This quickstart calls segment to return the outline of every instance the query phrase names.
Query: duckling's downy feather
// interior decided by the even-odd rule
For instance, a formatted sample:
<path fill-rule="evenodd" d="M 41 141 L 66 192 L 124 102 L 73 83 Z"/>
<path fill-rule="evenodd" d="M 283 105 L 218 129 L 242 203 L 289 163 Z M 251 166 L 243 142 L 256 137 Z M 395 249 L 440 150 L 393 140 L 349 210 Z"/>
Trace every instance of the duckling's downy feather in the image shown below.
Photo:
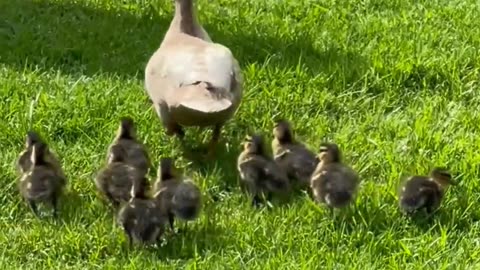
<path fill-rule="evenodd" d="M 425 207 L 429 211 L 438 208 L 443 197 L 443 193 L 440 189 L 437 183 L 428 177 L 424 176 L 412 176 L 405 182 L 400 191 L 400 207 L 406 212 L 410 213 L 418 210 Z"/>

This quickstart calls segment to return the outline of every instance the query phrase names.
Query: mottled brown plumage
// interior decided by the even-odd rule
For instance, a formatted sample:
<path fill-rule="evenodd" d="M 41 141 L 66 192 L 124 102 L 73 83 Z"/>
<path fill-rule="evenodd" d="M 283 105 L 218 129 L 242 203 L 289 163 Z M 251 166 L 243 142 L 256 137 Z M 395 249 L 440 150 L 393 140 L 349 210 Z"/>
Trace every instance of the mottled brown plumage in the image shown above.
<path fill-rule="evenodd" d="M 237 160 L 237 168 L 241 179 L 247 190 L 253 197 L 252 205 L 258 205 L 261 201 L 261 197 L 266 196 L 269 200 L 273 194 L 287 194 L 290 190 L 290 186 L 287 174 L 282 168 L 278 166 L 266 151 L 263 137 L 259 133 L 252 136 L 247 136 L 243 144 L 244 149 L 240 154 Z"/>
<path fill-rule="evenodd" d="M 48 203 L 52 206 L 54 218 L 57 216 L 58 206 L 58 200 L 63 193 L 66 184 L 65 179 L 58 175 L 57 168 L 50 163 L 48 156 L 48 147 L 43 141 L 36 141 L 31 144 L 30 166 L 22 175 L 18 183 L 19 190 L 22 196 L 30 206 L 33 212 L 38 216 L 37 203 Z"/>
<path fill-rule="evenodd" d="M 355 199 L 359 182 L 359 178 L 356 172 L 348 166 L 342 163 L 340 148 L 335 143 L 322 143 L 318 157 L 319 162 L 315 170 L 312 175 L 311 182 L 311 187 L 315 200 L 320 203 L 324 203 L 333 208 L 340 208 L 348 205 Z"/>
<path fill-rule="evenodd" d="M 124 231 L 128 239 L 130 247 L 135 243 L 152 244 L 158 241 L 165 231 L 165 229 L 167 218 L 164 211 L 156 198 L 148 198 L 144 197 L 143 191 L 136 191 L 134 186 L 132 187 L 131 194 L 131 199 L 125 204 L 120 209 L 117 216 L 117 221 Z"/>
<path fill-rule="evenodd" d="M 444 168 L 436 167 L 431 171 L 429 176 L 424 176 L 414 175 L 405 180 L 400 187 L 399 194 L 399 205 L 402 211 L 408 214 L 412 214 L 417 211 L 424 210 L 429 214 L 433 213 L 434 211 L 438 209 L 443 199 L 445 192 L 449 185 L 456 185 L 453 181 L 450 172 Z"/>
<path fill-rule="evenodd" d="M 131 198 L 131 191 L 133 187 L 139 193 L 139 196 L 145 196 L 149 186 L 148 180 L 146 177 L 145 172 L 130 164 L 125 162 L 127 159 L 126 150 L 120 145 L 115 145 L 110 148 L 108 161 L 105 167 L 99 171 L 95 179 L 95 183 L 98 190 L 115 208 L 119 207 L 122 203 L 128 202 Z"/>
<path fill-rule="evenodd" d="M 121 147 L 125 153 L 123 156 L 124 162 L 133 166 L 137 169 L 143 174 L 146 175 L 149 171 L 151 164 L 148 152 L 144 144 L 139 141 L 137 137 L 136 131 L 136 127 L 132 118 L 128 117 L 122 117 L 118 128 L 116 137 L 110 146 L 107 152 L 108 157 L 112 151 L 112 147 L 116 148 Z"/>
<path fill-rule="evenodd" d="M 61 165 L 56 155 L 52 151 L 42 137 L 35 131 L 31 130 L 27 132 L 25 143 L 25 148 L 20 154 L 16 162 L 17 170 L 21 175 L 30 169 L 32 164 L 31 161 L 32 152 L 32 148 L 35 143 L 40 143 L 46 147 L 44 155 L 44 162 L 48 163 L 56 172 L 58 176 L 62 178 L 66 185 L 66 177 Z"/>
<path fill-rule="evenodd" d="M 315 154 L 311 151 L 302 143 L 295 139 L 291 125 L 287 120 L 277 120 L 273 130 L 274 139 L 272 141 L 272 148 L 275 162 L 286 171 L 288 176 L 293 183 L 301 188 L 305 188 L 309 187 L 311 176 L 316 167 L 318 160 Z"/>
<path fill-rule="evenodd" d="M 197 218 L 201 209 L 201 194 L 200 190 L 191 179 L 186 177 L 179 173 L 172 158 L 162 158 L 159 165 L 158 178 L 153 189 L 155 198 L 158 200 L 163 210 L 165 210 L 172 230 L 174 230 L 174 219 L 176 217 L 185 221 L 190 221 Z"/>

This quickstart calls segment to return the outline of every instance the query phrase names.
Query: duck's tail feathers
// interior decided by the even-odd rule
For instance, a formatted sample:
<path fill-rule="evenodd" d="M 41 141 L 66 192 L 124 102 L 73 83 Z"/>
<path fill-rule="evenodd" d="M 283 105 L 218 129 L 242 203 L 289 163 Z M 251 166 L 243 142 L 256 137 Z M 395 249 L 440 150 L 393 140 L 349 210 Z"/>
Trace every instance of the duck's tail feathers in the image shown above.
<path fill-rule="evenodd" d="M 198 187 L 192 182 L 192 181 L 188 180 L 183 182 L 176 188 L 175 193 L 172 200 L 173 210 L 176 216 L 184 220 L 191 220 L 195 219 L 198 215 L 200 211 L 201 207 L 201 193 Z"/>
<path fill-rule="evenodd" d="M 198 81 L 191 84 L 181 86 L 177 93 L 182 93 L 178 104 L 188 109 L 205 113 L 212 113 L 219 112 L 227 110 L 231 108 L 233 104 L 231 100 L 231 95 L 229 90 L 222 87 L 214 87 L 211 83 L 207 82 L 202 82 Z"/>
<path fill-rule="evenodd" d="M 343 207 L 349 204 L 353 199 L 353 195 L 351 192 L 345 191 L 337 191 L 335 192 L 331 192 L 327 194 L 326 193 L 325 200 L 326 204 L 332 207 L 334 207 L 338 208 Z"/>

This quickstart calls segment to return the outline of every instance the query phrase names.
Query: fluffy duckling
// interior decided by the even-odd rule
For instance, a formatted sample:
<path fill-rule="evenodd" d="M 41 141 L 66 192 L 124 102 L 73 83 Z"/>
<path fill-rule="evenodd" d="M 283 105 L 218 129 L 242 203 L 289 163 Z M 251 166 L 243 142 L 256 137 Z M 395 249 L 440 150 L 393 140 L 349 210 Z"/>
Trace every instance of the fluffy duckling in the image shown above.
<path fill-rule="evenodd" d="M 249 193 L 253 196 L 252 205 L 257 207 L 261 201 L 261 196 L 266 195 L 268 201 L 270 200 L 273 194 L 286 194 L 290 189 L 288 177 L 285 171 L 275 163 L 273 159 L 267 154 L 263 137 L 259 134 L 255 134 L 252 136 L 247 136 L 243 144 L 243 150 L 240 154 L 237 161 L 237 167 L 242 181 L 246 186 Z"/>
<path fill-rule="evenodd" d="M 127 158 L 127 153 L 122 145 L 113 145 L 110 149 L 106 167 L 100 171 L 95 179 L 96 186 L 99 192 L 106 197 L 109 202 L 116 208 L 120 206 L 121 203 L 128 202 L 131 198 L 131 191 L 133 187 L 140 194 L 144 194 L 148 188 L 149 183 L 143 171 L 125 162 Z"/>
<path fill-rule="evenodd" d="M 61 196 L 66 185 L 65 179 L 58 175 L 55 167 L 49 162 L 48 155 L 48 148 L 46 144 L 37 140 L 31 146 L 31 153 L 29 162 L 31 165 L 29 169 L 25 171 L 18 184 L 21 195 L 28 203 L 35 215 L 39 216 L 37 206 L 37 202 L 50 203 L 53 208 L 53 216 L 57 218 L 57 205 L 59 197 Z"/>
<path fill-rule="evenodd" d="M 110 146 L 107 155 L 111 152 L 112 147 L 117 146 L 123 147 L 126 153 L 124 157 L 124 162 L 130 164 L 140 170 L 145 176 L 148 172 L 151 164 L 148 152 L 143 144 L 138 140 L 136 132 L 136 127 L 134 122 L 132 118 L 128 117 L 122 117 L 120 120 L 120 124 L 118 129 L 117 134 L 113 142 Z"/>
<path fill-rule="evenodd" d="M 291 124 L 286 120 L 277 120 L 273 130 L 274 139 L 272 141 L 272 148 L 275 162 L 286 171 L 289 178 L 296 180 L 298 185 L 303 188 L 309 186 L 311 176 L 317 165 L 318 161 L 315 154 L 311 151 L 302 143 L 296 140 L 293 134 Z"/>
<path fill-rule="evenodd" d="M 429 215 L 439 208 L 445 192 L 449 185 L 457 185 L 452 181 L 452 177 L 449 171 L 445 168 L 435 167 L 431 171 L 429 176 L 419 176 L 417 175 L 409 177 L 401 186 L 399 198 L 399 205 L 402 211 L 408 214 L 411 214 L 419 210 L 425 209 Z"/>
<path fill-rule="evenodd" d="M 35 131 L 31 130 L 27 132 L 25 143 L 25 148 L 20 154 L 18 159 L 16 163 L 18 171 L 22 174 L 29 170 L 32 165 L 31 160 L 33 144 L 38 143 L 42 143 L 46 147 L 45 152 L 45 157 L 44 155 L 45 160 L 57 173 L 61 177 L 66 181 L 66 177 L 58 159 L 55 154 L 51 151 L 46 143 L 40 135 Z"/>
<path fill-rule="evenodd" d="M 357 190 L 359 182 L 359 177 L 355 171 L 342 163 L 340 150 L 337 144 L 331 143 L 322 143 L 320 149 L 320 153 L 317 155 L 319 162 L 311 178 L 311 187 L 314 197 L 317 202 L 326 203 L 331 208 L 340 208 L 345 206 L 354 200 Z"/>
<path fill-rule="evenodd" d="M 141 190 L 135 190 L 135 187 L 132 187 L 131 194 L 131 199 L 125 204 L 121 208 L 118 213 L 117 221 L 123 229 L 128 239 L 129 245 L 132 248 L 133 243 L 140 243 L 151 244 L 159 240 L 165 231 L 166 217 L 158 202 L 154 197 L 150 199 L 145 197 L 145 193 Z"/>
<path fill-rule="evenodd" d="M 200 190 L 191 179 L 186 178 L 179 173 L 172 158 L 162 158 L 159 165 L 158 178 L 154 186 L 155 197 L 159 200 L 161 207 L 166 211 L 171 229 L 174 230 L 174 221 L 175 217 L 188 222 L 197 218 L 201 209 L 201 194 Z"/>

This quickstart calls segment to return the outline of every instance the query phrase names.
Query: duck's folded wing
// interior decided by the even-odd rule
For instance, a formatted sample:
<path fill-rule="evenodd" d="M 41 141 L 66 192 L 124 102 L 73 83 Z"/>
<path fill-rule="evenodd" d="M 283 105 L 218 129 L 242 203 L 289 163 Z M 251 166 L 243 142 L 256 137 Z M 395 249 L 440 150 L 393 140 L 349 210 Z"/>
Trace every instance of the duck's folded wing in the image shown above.
<path fill-rule="evenodd" d="M 193 84 L 196 82 L 209 82 L 213 87 L 230 89 L 233 80 L 238 69 L 238 64 L 234 58 L 230 50 L 222 45 L 210 43 L 201 44 L 181 45 L 169 51 L 168 55 L 164 55 L 161 73 L 161 76 L 167 78 L 179 86 Z"/>

